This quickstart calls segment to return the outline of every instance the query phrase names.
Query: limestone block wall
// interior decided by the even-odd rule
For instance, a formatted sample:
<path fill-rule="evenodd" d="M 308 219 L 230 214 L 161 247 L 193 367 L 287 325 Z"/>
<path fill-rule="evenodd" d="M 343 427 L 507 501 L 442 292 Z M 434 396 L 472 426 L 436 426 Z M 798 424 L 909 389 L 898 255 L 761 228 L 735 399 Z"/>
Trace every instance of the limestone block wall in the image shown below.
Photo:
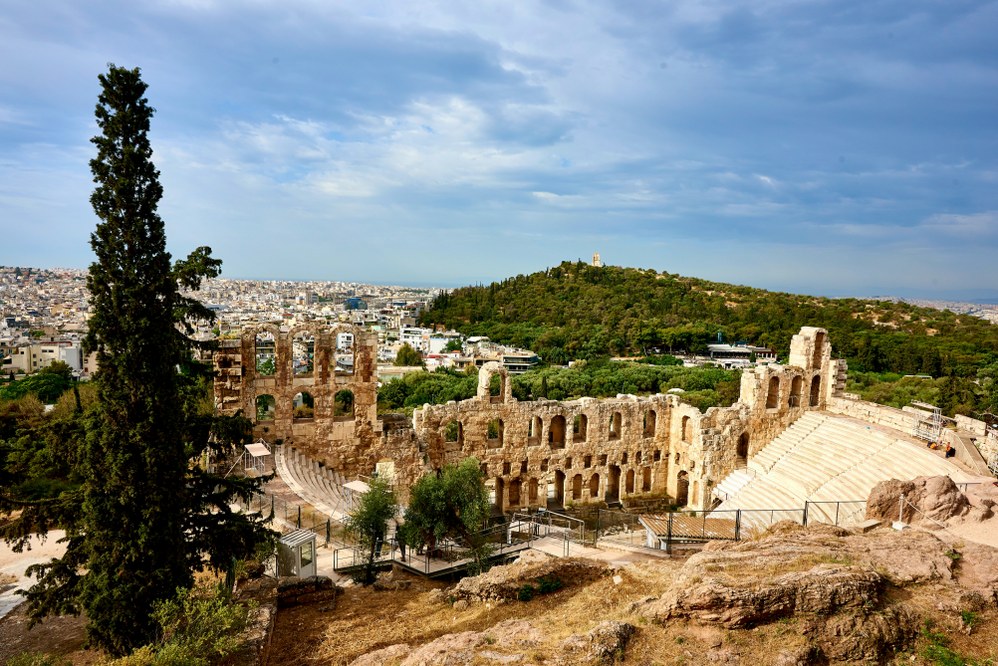
<path fill-rule="evenodd" d="M 283 330 L 263 324 L 245 331 L 239 341 L 225 341 L 215 354 L 215 398 L 218 411 L 230 414 L 241 408 L 254 422 L 254 434 L 270 441 L 280 439 L 346 475 L 371 474 L 377 466 L 392 470 L 402 497 L 422 474 L 474 455 L 481 463 L 498 508 L 505 510 L 666 496 L 692 508 L 709 509 L 712 487 L 766 445 L 806 411 L 825 408 L 884 418 L 897 416 L 842 397 L 846 365 L 832 360 L 826 331 L 806 326 L 791 342 L 791 366 L 761 365 L 743 372 L 739 401 L 730 407 L 709 409 L 704 415 L 675 395 L 521 402 L 513 398 L 508 373 L 494 362 L 481 369 L 475 398 L 443 405 L 427 405 L 414 411 L 410 427 L 381 423 L 376 414 L 377 388 L 375 376 L 376 337 L 360 329 L 340 326 Z M 295 372 L 295 339 L 304 334 L 314 339 L 314 368 L 310 373 Z M 353 374 L 336 371 L 336 339 L 341 332 L 353 334 Z M 273 337 L 274 375 L 257 372 L 257 333 Z M 295 419 L 294 397 L 303 390 L 314 398 L 314 415 Z M 348 419 L 334 412 L 335 395 L 344 389 L 352 392 L 354 408 Z M 272 418 L 257 418 L 257 397 L 272 395 L 276 404 Z"/>
<path fill-rule="evenodd" d="M 487 364 L 480 370 L 480 390 L 476 398 L 444 405 L 427 405 L 413 413 L 413 426 L 418 441 L 424 445 L 429 465 L 435 469 L 473 455 L 481 462 L 498 507 L 507 510 L 603 501 L 613 502 L 627 498 L 663 494 L 667 486 L 670 411 L 678 401 L 662 395 L 641 398 L 628 396 L 600 400 L 589 398 L 566 402 L 546 400 L 519 402 L 506 390 L 500 398 L 487 392 L 492 375 L 500 375 L 508 388 L 508 375 L 495 364 Z"/>
<path fill-rule="evenodd" d="M 348 474 L 369 473 L 381 429 L 377 417 L 377 385 L 375 373 L 377 335 L 349 325 L 305 325 L 284 331 L 274 324 L 261 324 L 244 330 L 239 341 L 224 341 L 214 355 L 216 409 L 221 414 L 233 414 L 240 409 L 254 424 L 253 437 L 294 446 L 303 450 L 311 457 Z M 314 404 L 312 416 L 295 415 L 295 396 L 308 393 Z M 273 399 L 273 411 L 261 418 L 257 408 L 262 395 Z M 348 355 L 337 349 L 337 340 L 342 333 L 353 337 Z M 344 391 L 349 392 L 350 411 L 335 408 L 336 397 Z M 337 356 L 352 356 L 352 371 L 337 366 Z M 273 373 L 262 372 L 261 358 L 272 364 Z M 301 367 L 307 355 L 311 366 Z"/>

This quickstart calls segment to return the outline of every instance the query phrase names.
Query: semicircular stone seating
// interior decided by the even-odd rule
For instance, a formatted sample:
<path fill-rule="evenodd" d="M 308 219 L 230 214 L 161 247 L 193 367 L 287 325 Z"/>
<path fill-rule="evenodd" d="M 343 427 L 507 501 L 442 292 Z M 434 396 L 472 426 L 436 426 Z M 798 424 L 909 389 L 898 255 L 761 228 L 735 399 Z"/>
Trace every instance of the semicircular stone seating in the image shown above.
<path fill-rule="evenodd" d="M 334 521 L 341 522 L 347 517 L 354 504 L 353 492 L 343 486 L 347 482 L 339 472 L 309 458 L 303 453 L 292 447 L 278 446 L 275 452 L 275 466 L 279 476 L 295 494 Z"/>
<path fill-rule="evenodd" d="M 839 524 L 855 524 L 865 519 L 865 510 L 858 502 L 864 502 L 877 482 L 893 479 L 908 480 L 921 476 L 948 476 L 958 483 L 971 481 L 977 478 L 926 448 L 923 443 L 901 432 L 874 425 L 845 416 L 814 412 L 808 412 L 749 460 L 746 470 L 737 470 L 718 484 L 714 495 L 723 501 L 714 511 L 742 510 L 742 526 L 764 527 L 774 519 L 769 511 L 801 510 L 808 503 L 808 522 L 834 522 L 837 516 Z M 838 514 L 833 502 L 851 502 L 840 506 Z"/>

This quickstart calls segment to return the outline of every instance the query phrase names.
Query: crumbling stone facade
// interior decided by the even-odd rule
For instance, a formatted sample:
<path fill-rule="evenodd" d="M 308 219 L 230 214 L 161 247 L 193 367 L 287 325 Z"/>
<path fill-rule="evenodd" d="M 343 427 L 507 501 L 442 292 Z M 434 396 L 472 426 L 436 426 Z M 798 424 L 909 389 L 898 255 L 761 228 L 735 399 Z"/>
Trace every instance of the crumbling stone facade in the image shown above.
<path fill-rule="evenodd" d="M 605 399 L 517 401 L 512 395 L 509 374 L 494 362 L 481 368 L 476 397 L 458 402 L 425 406 L 414 411 L 411 427 L 387 427 L 376 417 L 375 337 L 363 330 L 339 325 L 323 330 L 301 327 L 284 332 L 271 325 L 244 331 L 241 340 L 223 344 L 216 354 L 215 404 L 223 414 L 241 409 L 254 420 L 255 435 L 303 448 L 308 455 L 349 475 L 370 474 L 378 463 L 390 463 L 402 495 L 421 474 L 474 455 L 481 463 L 498 508 L 510 510 L 667 496 L 693 509 L 711 508 L 711 488 L 747 460 L 808 410 L 820 410 L 843 393 L 845 362 L 832 360 L 827 331 L 806 326 L 792 339 L 789 365 L 767 364 L 746 370 L 742 376 L 739 401 L 730 407 L 712 408 L 703 413 L 671 394 L 640 397 L 627 394 Z M 337 335 L 353 335 L 353 374 L 336 370 Z M 260 375 L 260 332 L 273 337 L 274 374 Z M 311 376 L 301 372 L 301 336 L 304 332 L 314 340 L 314 366 Z M 352 392 L 354 409 L 349 419 L 335 410 L 336 395 L 345 390 Z M 296 395 L 307 391 L 315 403 L 310 417 L 295 417 Z M 272 414 L 259 410 L 259 396 L 273 396 L 277 404 Z"/>

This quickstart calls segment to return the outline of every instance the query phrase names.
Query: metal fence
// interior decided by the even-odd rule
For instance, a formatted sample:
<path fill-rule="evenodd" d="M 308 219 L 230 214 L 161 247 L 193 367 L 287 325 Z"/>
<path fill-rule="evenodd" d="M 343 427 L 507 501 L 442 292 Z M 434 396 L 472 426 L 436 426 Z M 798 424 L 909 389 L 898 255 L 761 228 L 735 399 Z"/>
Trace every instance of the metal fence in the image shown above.
<path fill-rule="evenodd" d="M 701 511 L 693 510 L 673 511 L 656 514 L 641 514 L 603 509 L 598 510 L 595 532 L 596 540 L 634 547 L 664 548 L 668 550 L 676 543 L 700 543 L 712 540 L 740 540 L 762 532 L 778 522 L 788 520 L 804 525 L 821 522 L 836 525 L 858 524 L 865 516 L 866 501 L 862 500 L 849 501 L 807 502 L 799 509 L 749 509 Z"/>
<path fill-rule="evenodd" d="M 246 502 L 240 499 L 235 502 L 246 513 L 258 512 L 269 520 L 274 528 L 283 533 L 296 529 L 306 529 L 316 533 L 318 544 L 326 546 L 342 547 L 354 542 L 341 523 L 330 519 L 327 515 L 302 502 L 289 501 L 269 493 L 253 493 Z"/>

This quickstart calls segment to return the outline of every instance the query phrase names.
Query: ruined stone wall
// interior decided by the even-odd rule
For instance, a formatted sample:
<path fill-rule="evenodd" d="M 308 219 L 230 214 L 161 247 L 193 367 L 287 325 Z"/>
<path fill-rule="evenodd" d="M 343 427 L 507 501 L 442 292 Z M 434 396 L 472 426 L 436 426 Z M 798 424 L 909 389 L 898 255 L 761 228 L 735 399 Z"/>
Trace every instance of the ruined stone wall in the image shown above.
<path fill-rule="evenodd" d="M 239 410 L 254 422 L 254 437 L 297 447 L 313 458 L 350 475 L 369 474 L 380 455 L 381 427 L 377 418 L 376 335 L 349 325 L 306 325 L 283 331 L 270 323 L 244 329 L 239 341 L 224 341 L 214 355 L 216 409 L 221 414 L 233 414 Z M 339 334 L 352 334 L 352 372 L 337 366 L 336 356 L 350 356 L 336 349 Z M 273 374 L 264 374 L 258 366 L 258 335 L 273 337 L 273 343 L 266 347 L 266 356 L 273 358 Z M 310 348 L 311 369 L 307 371 L 294 367 L 292 359 L 296 339 L 301 341 L 299 351 Z M 295 415 L 295 396 L 304 393 L 311 396 L 314 406 L 311 416 Z M 347 413 L 336 413 L 334 407 L 336 395 L 349 390 L 353 408 Z M 272 396 L 274 403 L 273 413 L 262 418 L 257 408 L 260 396 Z"/>
<path fill-rule="evenodd" d="M 743 372 L 738 403 L 701 413 L 675 395 L 633 396 L 599 399 L 517 401 L 512 397 L 510 377 L 496 362 L 482 367 L 474 399 L 427 406 L 414 411 L 411 427 L 384 424 L 376 418 L 375 337 L 358 328 L 344 327 L 306 331 L 315 338 L 315 369 L 311 377 L 297 376 L 292 365 L 292 340 L 304 330 L 282 331 L 268 325 L 245 331 L 239 342 L 224 343 L 215 356 L 217 409 L 226 414 L 241 409 L 254 420 L 254 433 L 270 441 L 280 439 L 347 475 L 370 474 L 379 463 L 390 466 L 402 495 L 423 473 L 474 455 L 481 463 L 497 505 L 503 510 L 667 496 L 694 509 L 711 508 L 711 489 L 809 410 L 844 409 L 845 364 L 831 360 L 831 347 L 824 329 L 805 327 L 791 342 L 790 365 L 759 365 Z M 256 373 L 256 335 L 263 330 L 275 337 L 276 373 L 271 377 Z M 335 335 L 345 330 L 354 334 L 354 374 L 335 372 Z M 333 397 L 346 387 L 355 395 L 355 412 L 349 420 L 332 414 Z M 316 403 L 313 417 L 295 419 L 292 401 L 297 392 L 308 391 Z M 272 419 L 257 419 L 257 396 L 274 395 L 278 405 Z"/>
<path fill-rule="evenodd" d="M 599 501 L 613 502 L 632 497 L 664 494 L 669 470 L 669 413 L 679 401 L 670 396 L 633 397 L 629 396 L 601 400 L 587 398 L 571 401 L 544 400 L 521 402 L 512 398 L 508 374 L 493 361 L 480 369 L 478 394 L 472 399 L 440 405 L 428 405 L 414 412 L 413 423 L 417 438 L 425 447 L 428 464 L 435 469 L 473 455 L 481 462 L 497 505 L 504 510 L 552 506 Z M 500 387 L 495 396 L 489 392 L 492 376 L 500 377 Z"/>

